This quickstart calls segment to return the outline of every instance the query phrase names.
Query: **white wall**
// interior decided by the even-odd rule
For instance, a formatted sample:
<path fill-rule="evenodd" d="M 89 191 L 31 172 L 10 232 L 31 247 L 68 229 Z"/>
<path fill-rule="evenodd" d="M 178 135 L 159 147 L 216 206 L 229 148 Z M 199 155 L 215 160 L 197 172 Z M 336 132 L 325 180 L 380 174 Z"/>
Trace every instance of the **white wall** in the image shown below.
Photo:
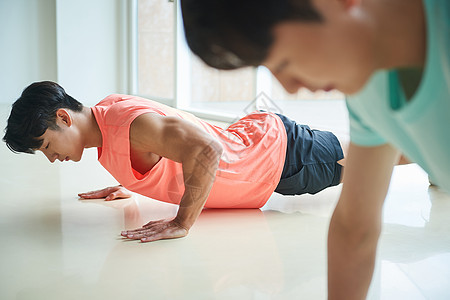
<path fill-rule="evenodd" d="M 126 39 L 123 29 L 124 15 L 122 11 L 124 0 L 0 0 L 0 86 L 2 91 L 0 95 L 0 103 L 11 103 L 20 96 L 21 91 L 29 84 L 35 81 L 52 80 L 61 84 L 67 92 L 82 102 L 86 105 L 94 105 L 105 96 L 112 93 L 127 93 L 126 72 L 122 59 L 126 59 L 123 44 Z"/>
<path fill-rule="evenodd" d="M 0 99 L 0 103 L 11 103 L 17 99 L 22 91 L 26 86 L 34 81 L 41 80 L 57 80 L 56 55 L 56 31 L 55 0 L 16 0 L 12 1 L 6 0 L 0 0 L 0 86 L 1 90 Z"/>
<path fill-rule="evenodd" d="M 122 25 L 121 12 L 121 4 L 119 0 L 114 1 L 108 0 L 56 0 L 56 4 L 57 21 L 56 19 L 58 57 L 57 61 L 58 75 L 58 81 L 64 88 L 76 98 L 88 105 L 93 105 L 106 96 L 112 93 L 123 92 L 127 89 L 122 85 L 123 80 L 122 76 L 127 75 L 121 69 L 121 60 L 124 54 L 120 51 L 123 38 L 121 34 Z"/>

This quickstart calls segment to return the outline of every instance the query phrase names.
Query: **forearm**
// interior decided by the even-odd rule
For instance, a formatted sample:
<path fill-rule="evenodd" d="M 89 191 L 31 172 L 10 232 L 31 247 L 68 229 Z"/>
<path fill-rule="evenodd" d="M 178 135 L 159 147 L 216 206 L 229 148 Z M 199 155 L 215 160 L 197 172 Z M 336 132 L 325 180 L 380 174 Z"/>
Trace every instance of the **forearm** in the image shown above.
<path fill-rule="evenodd" d="M 213 140 L 205 146 L 199 149 L 201 150 L 195 153 L 183 163 L 183 171 L 185 190 L 180 203 L 177 215 L 174 221 L 178 223 L 183 227 L 189 230 L 194 223 L 201 212 L 205 204 L 213 185 L 220 158 L 222 153 L 222 148 L 220 144 L 214 140 Z"/>
<path fill-rule="evenodd" d="M 354 222 L 342 222 L 342 219 L 336 213 L 331 220 L 328 237 L 328 299 L 365 299 L 372 277 L 376 255 L 376 251 L 380 230 L 380 225 L 378 222 L 369 227 L 365 226 L 359 226 Z M 351 227 L 346 224 L 352 224 Z"/>
<path fill-rule="evenodd" d="M 393 167 L 398 158 L 397 150 L 388 144 L 374 147 L 368 147 L 358 146 L 350 143 L 341 195 L 332 217 L 328 235 L 328 299 L 365 299 L 371 280 L 374 268 L 378 240 L 381 231 L 382 209 L 389 185 Z"/>

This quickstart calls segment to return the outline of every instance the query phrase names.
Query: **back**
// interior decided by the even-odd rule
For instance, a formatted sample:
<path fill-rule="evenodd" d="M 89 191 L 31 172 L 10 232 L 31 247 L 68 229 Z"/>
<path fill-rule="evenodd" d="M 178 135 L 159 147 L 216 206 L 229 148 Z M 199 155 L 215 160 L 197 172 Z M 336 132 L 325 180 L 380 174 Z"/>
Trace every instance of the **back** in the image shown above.
<path fill-rule="evenodd" d="M 163 157 L 150 171 L 143 175 L 133 169 L 131 165 L 129 134 L 130 125 L 137 116 L 146 113 L 154 113 L 164 116 L 175 116 L 193 123 L 216 138 L 223 145 L 224 151 L 220 161 L 215 181 L 205 207 L 236 208 L 258 208 L 264 205 L 278 184 L 284 163 L 286 148 L 286 134 L 284 125 L 276 114 L 262 112 L 250 114 L 225 129 L 207 123 L 190 114 L 144 98 L 124 95 L 110 95 L 92 109 L 101 130 L 103 138 L 103 144 L 99 151 L 99 161 L 123 186 L 135 192 L 161 201 L 178 204 L 184 191 L 183 173 L 181 164 L 170 160 Z"/>

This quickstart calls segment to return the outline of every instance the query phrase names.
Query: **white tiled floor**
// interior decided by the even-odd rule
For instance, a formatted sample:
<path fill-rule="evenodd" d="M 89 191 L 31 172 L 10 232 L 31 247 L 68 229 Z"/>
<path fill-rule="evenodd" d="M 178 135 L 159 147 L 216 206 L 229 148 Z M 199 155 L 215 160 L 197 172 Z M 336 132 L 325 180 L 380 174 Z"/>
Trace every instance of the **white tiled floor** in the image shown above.
<path fill-rule="evenodd" d="M 109 202 L 77 200 L 77 193 L 116 184 L 97 162 L 95 149 L 87 151 L 82 162 L 49 164 L 43 155 L 14 155 L 3 144 L 0 148 L 0 189 L 2 197 L 0 204 L 0 299 L 253 299 L 326 299 L 326 237 L 329 219 L 340 191 L 340 186 L 328 189 L 314 196 L 283 197 L 275 194 L 262 210 L 204 210 L 187 238 L 145 244 L 121 239 L 119 234 L 122 229 L 138 227 L 149 220 L 174 216 L 177 207 L 135 195 L 132 199 Z M 397 167 L 385 205 L 384 224 L 375 273 L 368 299 L 450 299 L 450 197 L 437 189 L 428 187 L 427 176 L 415 165 Z M 0 114 L 2 128 L 7 111 L 3 109 Z"/>

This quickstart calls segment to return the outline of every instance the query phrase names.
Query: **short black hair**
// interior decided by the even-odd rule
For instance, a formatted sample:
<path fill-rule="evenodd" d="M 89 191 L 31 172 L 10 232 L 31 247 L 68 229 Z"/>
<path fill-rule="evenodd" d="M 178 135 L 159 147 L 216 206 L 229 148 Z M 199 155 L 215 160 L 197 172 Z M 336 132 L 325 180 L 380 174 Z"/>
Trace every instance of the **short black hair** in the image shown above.
<path fill-rule="evenodd" d="M 60 129 L 56 124 L 56 111 L 61 108 L 69 109 L 78 112 L 82 111 L 83 105 L 65 92 L 63 88 L 55 82 L 46 81 L 36 82 L 30 85 L 23 91 L 21 95 L 13 104 L 3 139 L 9 149 L 16 153 L 28 153 L 32 154 L 42 146 L 43 139 L 37 139 L 49 128 L 55 130 Z"/>
<path fill-rule="evenodd" d="M 208 65 L 214 68 L 228 70 L 248 66 L 258 66 L 263 62 L 273 41 L 272 30 L 275 25 L 284 21 L 320 22 L 324 20 L 309 0 L 181 0 L 181 6 L 186 39 L 190 49 Z"/>

